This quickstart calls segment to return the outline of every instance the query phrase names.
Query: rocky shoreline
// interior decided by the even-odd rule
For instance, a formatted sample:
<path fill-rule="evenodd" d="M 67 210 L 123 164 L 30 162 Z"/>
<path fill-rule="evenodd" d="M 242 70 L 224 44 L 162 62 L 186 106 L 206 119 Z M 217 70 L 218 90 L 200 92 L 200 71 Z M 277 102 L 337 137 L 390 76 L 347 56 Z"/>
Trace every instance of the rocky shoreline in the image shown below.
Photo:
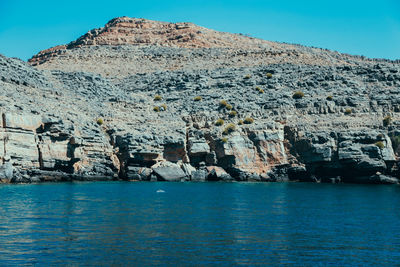
<path fill-rule="evenodd" d="M 14 183 L 61 181 L 129 180 L 146 181 L 263 181 L 267 182 L 296 181 L 306 182 L 395 184 L 399 182 L 398 161 L 395 156 L 390 137 L 383 131 L 356 131 L 352 130 L 336 132 L 325 131 L 310 133 L 306 133 L 278 122 L 269 123 L 267 127 L 254 125 L 244 126 L 241 133 L 231 134 L 227 140 L 211 133 L 199 122 L 188 121 L 186 131 L 182 136 L 170 137 L 163 144 L 160 151 L 137 148 L 137 139 L 132 135 L 121 136 L 104 126 L 98 125 L 98 131 L 85 135 L 78 135 L 76 131 L 66 131 L 67 127 L 60 121 L 50 120 L 37 115 L 29 115 L 3 114 L 0 151 L 4 162 L 0 170 L 1 182 Z"/>
<path fill-rule="evenodd" d="M 17 59 L 0 56 L 0 180 L 6 183 L 24 183 L 50 181 L 96 180 L 175 181 L 262 181 L 269 182 L 288 181 L 344 183 L 399 184 L 400 175 L 399 169 L 400 135 L 400 63 L 396 61 L 369 59 L 326 50 L 271 42 L 239 35 L 221 33 L 186 23 L 171 24 L 123 17 L 112 20 L 104 28 L 93 30 L 68 45 L 59 46 L 39 53 L 27 63 Z"/>

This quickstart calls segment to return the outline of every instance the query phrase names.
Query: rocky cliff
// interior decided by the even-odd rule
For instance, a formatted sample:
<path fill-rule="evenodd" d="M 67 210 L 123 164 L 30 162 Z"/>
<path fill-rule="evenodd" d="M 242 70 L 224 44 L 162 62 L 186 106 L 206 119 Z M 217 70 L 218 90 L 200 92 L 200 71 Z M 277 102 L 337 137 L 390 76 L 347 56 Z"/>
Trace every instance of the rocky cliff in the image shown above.
<path fill-rule="evenodd" d="M 253 67 L 263 65 L 292 63 L 293 64 L 327 66 L 339 66 L 364 64 L 374 64 L 377 60 L 343 54 L 323 49 L 267 41 L 238 34 L 225 33 L 212 30 L 189 23 L 168 23 L 135 18 L 121 17 L 109 21 L 104 27 L 90 31 L 76 40 L 66 45 L 60 45 L 40 52 L 29 60 L 30 64 L 40 69 L 71 71 L 85 71 L 99 74 L 112 79 L 126 77 L 135 73 L 145 73 L 163 70 L 211 70 L 230 67 Z"/>
<path fill-rule="evenodd" d="M 221 33 L 187 23 L 165 23 L 123 17 L 111 20 L 105 27 L 91 31 L 71 43 L 40 52 L 27 63 L 0 56 L 0 112 L 2 117 L 0 135 L 0 178 L 6 182 L 30 182 L 54 180 L 90 180 L 107 179 L 179 181 L 183 180 L 294 181 L 377 183 L 397 183 L 400 177 L 398 156 L 400 140 L 399 122 L 400 102 L 400 64 L 394 61 L 369 59 L 320 49 L 270 42 L 235 34 Z"/>

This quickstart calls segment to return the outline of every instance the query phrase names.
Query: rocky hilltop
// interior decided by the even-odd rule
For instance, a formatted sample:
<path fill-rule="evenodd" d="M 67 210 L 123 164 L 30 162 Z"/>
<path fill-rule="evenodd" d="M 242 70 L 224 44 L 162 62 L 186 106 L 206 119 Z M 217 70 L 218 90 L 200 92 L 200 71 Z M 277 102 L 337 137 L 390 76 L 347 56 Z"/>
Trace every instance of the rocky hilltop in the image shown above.
<path fill-rule="evenodd" d="M 236 34 L 219 32 L 194 25 L 190 23 L 167 23 L 141 19 L 122 17 L 111 20 L 102 28 L 92 30 L 71 43 L 54 47 L 40 52 L 29 60 L 29 64 L 40 69 L 62 70 L 67 72 L 76 71 L 84 71 L 100 74 L 111 79 L 125 77 L 137 73 L 145 73 L 163 70 L 211 70 L 229 67 L 253 67 L 261 65 L 292 63 L 290 64 L 304 64 L 318 66 L 338 66 L 364 64 L 372 64 L 376 61 L 362 57 L 347 55 L 322 49 L 267 41 Z"/>
<path fill-rule="evenodd" d="M 400 141 L 400 63 L 395 61 L 370 59 L 321 49 L 271 42 L 240 35 L 218 32 L 187 23 L 167 23 L 124 17 L 113 19 L 102 28 L 93 30 L 67 45 L 62 45 L 40 52 L 27 63 L 0 55 L 0 112 L 2 116 L 0 136 L 0 178 L 5 182 L 23 182 L 112 179 L 178 181 L 184 180 L 295 181 L 376 183 L 398 183 L 400 177 L 398 156 Z"/>

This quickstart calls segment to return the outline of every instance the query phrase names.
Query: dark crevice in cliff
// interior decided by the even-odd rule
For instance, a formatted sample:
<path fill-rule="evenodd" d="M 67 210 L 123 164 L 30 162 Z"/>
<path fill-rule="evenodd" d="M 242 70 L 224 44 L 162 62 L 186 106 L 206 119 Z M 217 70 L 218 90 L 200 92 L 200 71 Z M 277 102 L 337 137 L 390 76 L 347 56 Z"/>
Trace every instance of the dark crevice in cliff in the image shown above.
<path fill-rule="evenodd" d="M 127 162 L 128 156 L 128 152 L 125 146 L 121 136 L 118 136 L 114 135 L 115 131 L 113 130 L 107 130 L 105 132 L 109 140 L 110 145 L 113 147 L 113 155 L 114 155 L 118 158 L 119 164 L 119 169 L 117 175 L 119 179 L 127 180 L 126 169 Z"/>
<path fill-rule="evenodd" d="M 42 124 L 41 126 L 36 129 L 33 133 L 35 138 L 38 154 L 38 159 L 39 167 L 41 170 L 45 170 L 43 161 L 43 157 L 42 152 L 40 148 L 40 145 L 43 141 L 41 134 L 48 130 L 49 124 Z"/>
<path fill-rule="evenodd" d="M 298 129 L 293 127 L 285 126 L 284 129 L 284 140 L 286 140 L 286 148 L 288 151 L 290 159 L 288 159 L 292 166 L 287 169 L 288 179 L 295 181 L 314 182 L 318 180 L 314 177 L 313 170 L 313 166 L 310 165 L 303 162 L 302 155 L 302 151 L 308 151 L 311 149 L 309 144 L 307 140 L 301 140 L 298 135 Z"/>
<path fill-rule="evenodd" d="M 4 129 L 6 129 L 6 120 L 4 112 L 2 115 L 2 124 Z"/>
<path fill-rule="evenodd" d="M 223 152 L 223 144 L 221 141 L 217 140 L 215 136 L 211 135 L 211 134 L 206 132 L 204 135 L 204 137 L 206 141 L 210 148 L 210 153 L 215 153 L 215 161 L 211 163 L 213 164 L 211 165 L 221 166 L 220 164 Z"/>
<path fill-rule="evenodd" d="M 2 155 L 6 156 L 7 152 L 6 146 L 8 139 L 8 135 L 6 134 L 4 135 L 3 142 L 3 152 L 4 154 Z M 7 132 L 6 126 L 6 122 L 5 115 L 3 112 L 2 117 L 2 123 L 4 130 L 5 133 Z M 5 161 L 4 156 L 3 158 L 3 164 Z"/>
<path fill-rule="evenodd" d="M 117 157 L 119 161 L 119 165 L 118 178 L 123 180 L 127 180 L 126 168 L 127 162 L 127 154 L 123 147 L 121 147 L 117 142 L 113 144 L 114 150 L 117 149 L 116 153 L 115 154 Z"/>
<path fill-rule="evenodd" d="M 42 137 L 37 135 L 35 135 L 35 137 L 38 153 L 38 160 L 40 169 L 44 169 L 43 159 L 42 152 L 40 148 L 40 142 L 42 142 Z"/>
<path fill-rule="evenodd" d="M 239 169 L 235 168 L 236 161 L 236 157 L 233 155 L 225 155 L 225 147 L 224 149 L 225 142 L 215 136 L 210 135 L 206 135 L 206 140 L 208 140 L 210 148 L 210 150 L 214 152 L 216 157 L 217 162 L 213 165 L 215 165 L 224 169 L 227 173 L 233 177 L 239 177 L 241 176 L 241 172 Z"/>
<path fill-rule="evenodd" d="M 284 140 L 286 140 L 285 145 L 286 143 L 286 149 L 288 150 L 289 154 L 289 155 L 294 161 L 298 161 L 298 153 L 296 149 L 296 143 L 298 138 L 297 135 L 297 129 L 288 126 L 284 126 Z"/>
<path fill-rule="evenodd" d="M 74 173 L 74 164 L 80 160 L 80 159 L 75 157 L 75 149 L 80 146 L 77 144 L 75 144 L 75 140 L 72 136 L 69 141 L 67 145 L 67 158 L 71 159 L 67 162 L 67 163 L 64 169 L 66 173 Z"/>
<path fill-rule="evenodd" d="M 169 144 L 165 144 L 164 146 L 163 153 L 163 158 L 168 161 L 176 163 L 177 162 L 181 160 L 184 160 L 187 153 L 186 149 L 184 145 L 180 143 L 173 143 Z"/>
<path fill-rule="evenodd" d="M 185 148 L 186 156 L 189 160 L 191 164 L 192 160 L 189 154 L 190 149 L 189 138 L 189 127 L 190 126 L 186 125 L 185 130 Z"/>
<path fill-rule="evenodd" d="M 117 174 L 115 178 L 125 179 L 125 162 L 121 156 L 120 153 L 121 153 L 121 149 L 117 144 L 117 140 L 116 140 L 119 136 L 114 136 L 115 131 L 111 129 L 108 129 L 104 131 L 109 142 L 113 149 L 112 151 L 112 155 L 117 157 L 118 161 L 118 167 L 114 166 L 114 161 L 112 165 L 113 166 L 110 166 L 113 172 Z M 113 161 L 112 157 L 110 161 Z"/>

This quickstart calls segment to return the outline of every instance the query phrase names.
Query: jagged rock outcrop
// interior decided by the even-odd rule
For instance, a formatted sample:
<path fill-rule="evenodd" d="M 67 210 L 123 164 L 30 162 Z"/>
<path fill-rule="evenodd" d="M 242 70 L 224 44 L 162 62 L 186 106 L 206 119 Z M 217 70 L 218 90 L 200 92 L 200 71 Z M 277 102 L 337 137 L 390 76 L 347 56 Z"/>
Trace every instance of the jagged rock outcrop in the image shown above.
<path fill-rule="evenodd" d="M 119 166 L 118 160 L 113 161 L 113 149 L 109 142 L 105 137 L 92 132 L 86 134 L 75 130 L 72 125 L 68 125 L 62 121 L 56 121 L 36 115 L 26 114 L 22 114 L 2 113 L 3 122 L 0 134 L 0 140 L 2 140 L 2 158 L 5 162 L 4 167 L 5 172 L 1 178 L 11 182 L 20 182 L 29 181 L 33 178 L 43 181 L 48 180 L 71 180 L 112 179 L 116 177 Z M 7 173 L 9 161 L 11 162 L 14 170 L 12 175 Z"/>
<path fill-rule="evenodd" d="M 84 71 L 100 74 L 104 77 L 113 78 L 126 77 L 135 73 L 152 72 L 162 70 L 199 70 L 206 69 L 210 70 L 228 67 L 252 67 L 260 65 L 277 64 L 303 64 L 319 66 L 356 66 L 360 64 L 374 64 L 377 60 L 342 54 L 328 50 L 267 41 L 238 34 L 219 32 L 195 25 L 191 23 L 170 23 L 125 17 L 111 19 L 104 27 L 90 31 L 69 44 L 57 46 L 40 52 L 29 60 L 30 64 L 41 69 L 45 69 L 69 71 Z"/>
<path fill-rule="evenodd" d="M 92 31 L 66 46 L 60 46 L 35 56 L 30 62 L 33 67 L 19 60 L 0 56 L 0 113 L 2 117 L 0 132 L 0 179 L 5 182 L 23 182 L 118 179 L 148 181 L 286 181 L 374 183 L 398 183 L 400 176 L 398 154 L 400 150 L 400 63 L 393 61 L 367 59 L 314 48 L 275 43 L 206 29 L 190 24 L 161 23 L 124 17 L 112 20 L 103 28 Z"/>
<path fill-rule="evenodd" d="M 292 153 L 296 153 L 298 160 L 305 164 L 308 177 L 303 175 L 302 179 L 321 179 L 327 181 L 332 181 L 339 176 L 342 182 L 380 183 L 380 179 L 385 180 L 385 177 L 378 175 L 382 172 L 393 174 L 396 160 L 391 141 L 387 134 L 383 132 L 367 129 L 355 131 L 354 130 L 340 131 L 304 133 L 304 135 L 298 132 L 291 134 L 292 138 L 291 140 Z"/>

